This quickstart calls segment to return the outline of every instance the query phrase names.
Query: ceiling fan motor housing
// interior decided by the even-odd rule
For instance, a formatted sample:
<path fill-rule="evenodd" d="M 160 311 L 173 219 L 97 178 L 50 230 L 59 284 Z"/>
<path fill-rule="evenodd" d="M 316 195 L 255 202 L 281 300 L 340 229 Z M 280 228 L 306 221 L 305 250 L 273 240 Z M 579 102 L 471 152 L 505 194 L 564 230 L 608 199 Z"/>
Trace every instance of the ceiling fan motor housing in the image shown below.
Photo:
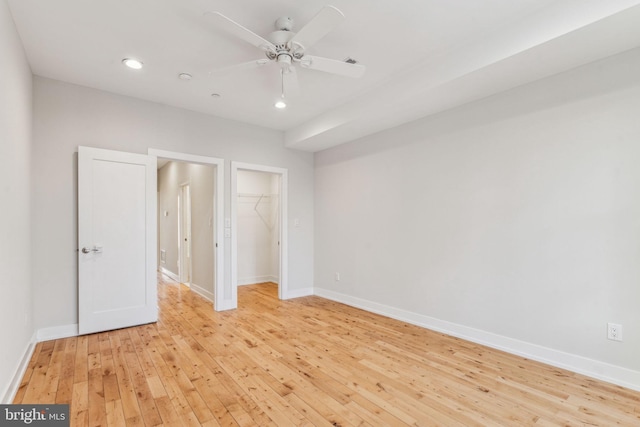
<path fill-rule="evenodd" d="M 279 30 L 280 31 L 275 31 L 270 34 L 267 39 L 272 43 L 278 48 L 286 48 L 286 47 L 290 40 L 294 37 L 296 33 L 291 31 Z"/>
<path fill-rule="evenodd" d="M 289 17 L 279 17 L 275 22 L 275 26 L 276 30 L 289 31 L 291 31 L 293 27 L 293 19 Z"/>
<path fill-rule="evenodd" d="M 271 51 L 266 52 L 267 57 L 272 60 L 276 60 L 283 68 L 288 68 L 291 64 L 293 59 L 298 57 L 292 51 L 289 41 L 294 37 L 296 33 L 286 30 L 280 30 L 272 32 L 268 37 L 268 39 L 275 47 L 275 52 Z M 279 20 L 275 22 L 280 22 L 280 18 Z"/>

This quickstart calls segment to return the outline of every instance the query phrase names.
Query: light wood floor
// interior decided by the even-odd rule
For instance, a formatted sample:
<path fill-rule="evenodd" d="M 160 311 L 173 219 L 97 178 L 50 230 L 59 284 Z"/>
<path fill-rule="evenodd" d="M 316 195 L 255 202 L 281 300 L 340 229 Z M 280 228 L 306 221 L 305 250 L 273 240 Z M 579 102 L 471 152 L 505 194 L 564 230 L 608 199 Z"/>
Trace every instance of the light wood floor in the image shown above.
<path fill-rule="evenodd" d="M 14 403 L 70 403 L 72 425 L 142 425 L 151 426 L 208 425 L 241 425 L 276 426 L 299 425 L 335 426 L 430 425 L 448 426 L 499 425 L 640 425 L 640 393 L 632 391 L 335 303 L 316 297 L 279 302 L 274 284 L 247 286 L 239 288 L 239 310 L 215 314 L 210 304 L 177 283 L 163 282 L 159 285 L 160 315 L 159 323 L 92 335 L 51 341 L 38 344 Z"/>

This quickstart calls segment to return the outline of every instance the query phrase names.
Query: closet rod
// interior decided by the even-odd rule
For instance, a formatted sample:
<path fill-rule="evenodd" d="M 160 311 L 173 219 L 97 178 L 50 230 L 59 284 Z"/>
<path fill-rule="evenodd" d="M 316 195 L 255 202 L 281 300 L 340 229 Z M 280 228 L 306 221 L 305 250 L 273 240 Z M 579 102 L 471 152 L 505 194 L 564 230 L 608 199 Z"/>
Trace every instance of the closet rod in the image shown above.
<path fill-rule="evenodd" d="M 277 197 L 278 195 L 279 194 L 269 193 L 237 193 L 238 197 Z"/>

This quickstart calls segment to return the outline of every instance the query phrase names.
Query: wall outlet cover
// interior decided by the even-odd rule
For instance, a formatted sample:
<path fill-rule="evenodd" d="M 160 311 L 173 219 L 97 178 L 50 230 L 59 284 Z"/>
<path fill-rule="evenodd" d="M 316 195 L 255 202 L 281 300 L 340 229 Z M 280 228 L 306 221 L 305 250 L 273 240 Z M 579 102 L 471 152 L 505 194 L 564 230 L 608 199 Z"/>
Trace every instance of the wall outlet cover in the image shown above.
<path fill-rule="evenodd" d="M 613 323 L 608 323 L 607 326 L 607 338 L 611 340 L 618 341 L 622 341 L 622 325 Z"/>

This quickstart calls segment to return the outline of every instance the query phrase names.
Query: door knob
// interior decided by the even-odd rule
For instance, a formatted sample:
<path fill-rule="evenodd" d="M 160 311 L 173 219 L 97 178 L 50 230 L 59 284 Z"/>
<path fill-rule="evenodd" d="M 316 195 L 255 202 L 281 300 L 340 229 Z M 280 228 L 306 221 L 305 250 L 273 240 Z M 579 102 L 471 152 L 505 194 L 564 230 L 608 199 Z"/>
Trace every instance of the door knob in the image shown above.
<path fill-rule="evenodd" d="M 93 252 L 101 252 L 101 247 L 94 246 L 93 248 L 83 247 L 81 251 L 83 252 L 81 253 L 87 254 Z"/>

